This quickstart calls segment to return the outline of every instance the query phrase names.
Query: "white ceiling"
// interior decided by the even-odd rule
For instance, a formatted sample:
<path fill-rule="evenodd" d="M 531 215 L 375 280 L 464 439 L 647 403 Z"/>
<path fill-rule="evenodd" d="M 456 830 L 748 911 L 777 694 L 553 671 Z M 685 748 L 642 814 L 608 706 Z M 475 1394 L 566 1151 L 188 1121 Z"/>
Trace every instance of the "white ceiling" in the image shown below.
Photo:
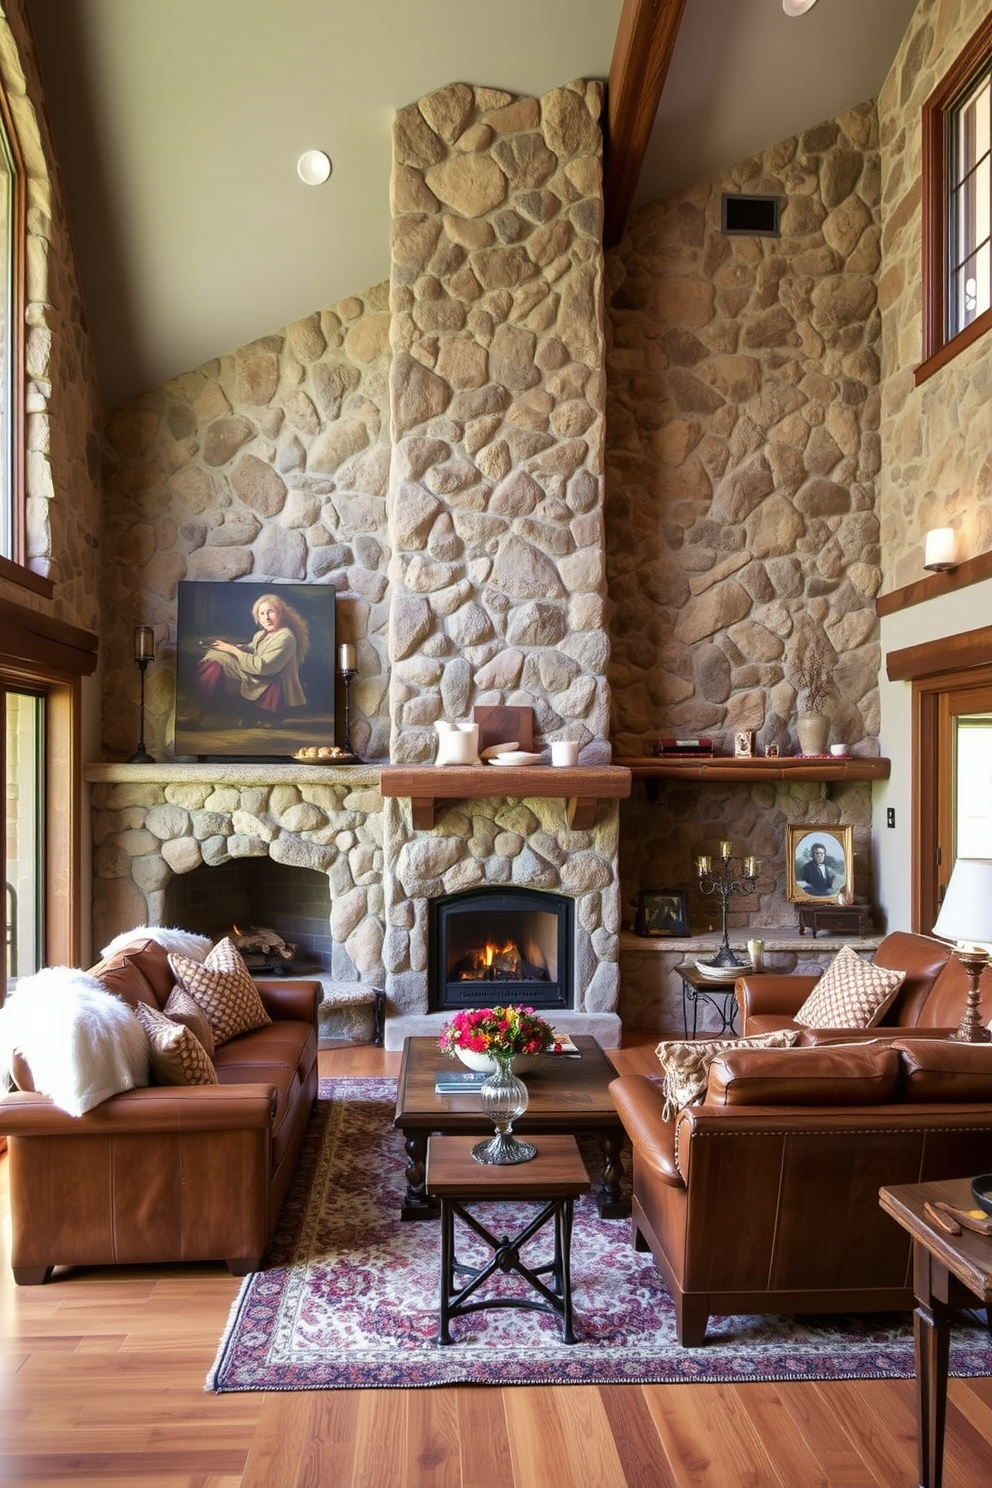
<path fill-rule="evenodd" d="M 449 82 L 462 81 L 536 95 L 580 77 L 607 77 L 621 0 L 255 0 L 26 0 L 38 46 L 105 401 L 110 406 L 388 277 L 390 133 L 394 111 Z M 651 201 L 876 94 L 917 0 L 821 0 L 805 18 L 788 19 L 779 0 L 689 0 L 635 202 Z M 334 171 L 325 186 L 305 187 L 295 174 L 298 155 L 313 147 L 329 153 Z"/>

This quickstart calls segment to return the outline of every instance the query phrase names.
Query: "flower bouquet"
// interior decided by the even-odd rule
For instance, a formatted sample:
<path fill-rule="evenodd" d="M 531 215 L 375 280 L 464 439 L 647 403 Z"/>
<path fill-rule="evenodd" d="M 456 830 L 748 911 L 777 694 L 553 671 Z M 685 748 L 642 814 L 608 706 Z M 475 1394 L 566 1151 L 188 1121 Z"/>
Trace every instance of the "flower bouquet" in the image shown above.
<path fill-rule="evenodd" d="M 439 1047 L 450 1056 L 460 1058 L 471 1067 L 494 1068 L 497 1061 L 509 1060 L 518 1055 L 536 1055 L 556 1045 L 554 1032 L 550 1025 L 531 1008 L 511 1005 L 491 1008 L 476 1008 L 460 1010 L 442 1027 L 439 1038 Z"/>
<path fill-rule="evenodd" d="M 513 1071 L 514 1057 L 525 1055 L 539 1055 L 544 1049 L 557 1046 L 555 1036 L 550 1025 L 531 1008 L 511 1005 L 459 1010 L 442 1028 L 439 1039 L 440 1048 L 451 1056 L 459 1058 L 471 1068 L 490 1072 L 480 1088 L 480 1108 L 493 1122 L 497 1134 L 492 1139 L 478 1143 L 471 1151 L 475 1160 L 488 1164 L 513 1164 L 529 1160 L 537 1154 L 533 1144 L 519 1141 L 512 1133 L 512 1123 L 528 1109 L 527 1088 Z"/>

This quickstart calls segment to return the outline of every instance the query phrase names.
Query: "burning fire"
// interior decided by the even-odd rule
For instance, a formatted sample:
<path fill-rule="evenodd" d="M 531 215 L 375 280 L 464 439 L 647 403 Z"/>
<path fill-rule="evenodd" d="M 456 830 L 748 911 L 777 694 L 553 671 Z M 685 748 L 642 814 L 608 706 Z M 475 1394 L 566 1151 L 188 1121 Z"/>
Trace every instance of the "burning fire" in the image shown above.
<path fill-rule="evenodd" d="M 500 945 L 487 941 L 484 946 L 473 952 L 460 963 L 458 969 L 458 979 L 470 981 L 491 980 L 511 980 L 532 979 L 534 975 L 545 976 L 544 972 L 526 963 L 515 941 L 511 939 Z"/>

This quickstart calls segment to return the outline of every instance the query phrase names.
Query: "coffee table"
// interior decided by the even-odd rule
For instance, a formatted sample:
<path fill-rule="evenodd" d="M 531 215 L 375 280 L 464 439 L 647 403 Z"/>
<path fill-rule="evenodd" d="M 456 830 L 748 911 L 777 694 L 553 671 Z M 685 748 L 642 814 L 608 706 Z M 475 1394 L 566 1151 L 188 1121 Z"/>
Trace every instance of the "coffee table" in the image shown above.
<path fill-rule="evenodd" d="M 620 1154 L 625 1133 L 607 1088 L 617 1072 L 594 1037 L 587 1035 L 572 1035 L 580 1057 L 545 1054 L 534 1058 L 524 1076 L 530 1098 L 527 1112 L 514 1123 L 515 1134 L 550 1133 L 597 1138 L 604 1163 L 595 1196 L 602 1218 L 624 1218 L 630 1215 L 630 1205 L 620 1192 L 621 1165 Z M 428 1139 L 432 1132 L 456 1135 L 492 1135 L 492 1123 L 482 1114 L 478 1094 L 437 1095 L 434 1088 L 436 1074 L 453 1070 L 453 1063 L 431 1036 L 405 1039 L 398 1082 L 395 1126 L 403 1135 L 407 1157 L 407 1187 L 400 1215 L 405 1220 L 432 1218 L 439 1213 L 439 1203 L 427 1193 L 425 1180 Z"/>

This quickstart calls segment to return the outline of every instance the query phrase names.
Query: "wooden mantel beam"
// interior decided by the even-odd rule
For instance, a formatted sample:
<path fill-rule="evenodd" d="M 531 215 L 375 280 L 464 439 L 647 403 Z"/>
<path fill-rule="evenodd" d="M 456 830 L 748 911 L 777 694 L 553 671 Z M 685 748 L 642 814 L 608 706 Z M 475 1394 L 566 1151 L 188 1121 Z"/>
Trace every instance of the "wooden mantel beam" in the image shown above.
<path fill-rule="evenodd" d="M 624 0 L 616 37 L 607 86 L 607 117 L 604 171 L 604 248 L 612 248 L 620 241 L 634 194 L 673 52 L 686 0 Z"/>

